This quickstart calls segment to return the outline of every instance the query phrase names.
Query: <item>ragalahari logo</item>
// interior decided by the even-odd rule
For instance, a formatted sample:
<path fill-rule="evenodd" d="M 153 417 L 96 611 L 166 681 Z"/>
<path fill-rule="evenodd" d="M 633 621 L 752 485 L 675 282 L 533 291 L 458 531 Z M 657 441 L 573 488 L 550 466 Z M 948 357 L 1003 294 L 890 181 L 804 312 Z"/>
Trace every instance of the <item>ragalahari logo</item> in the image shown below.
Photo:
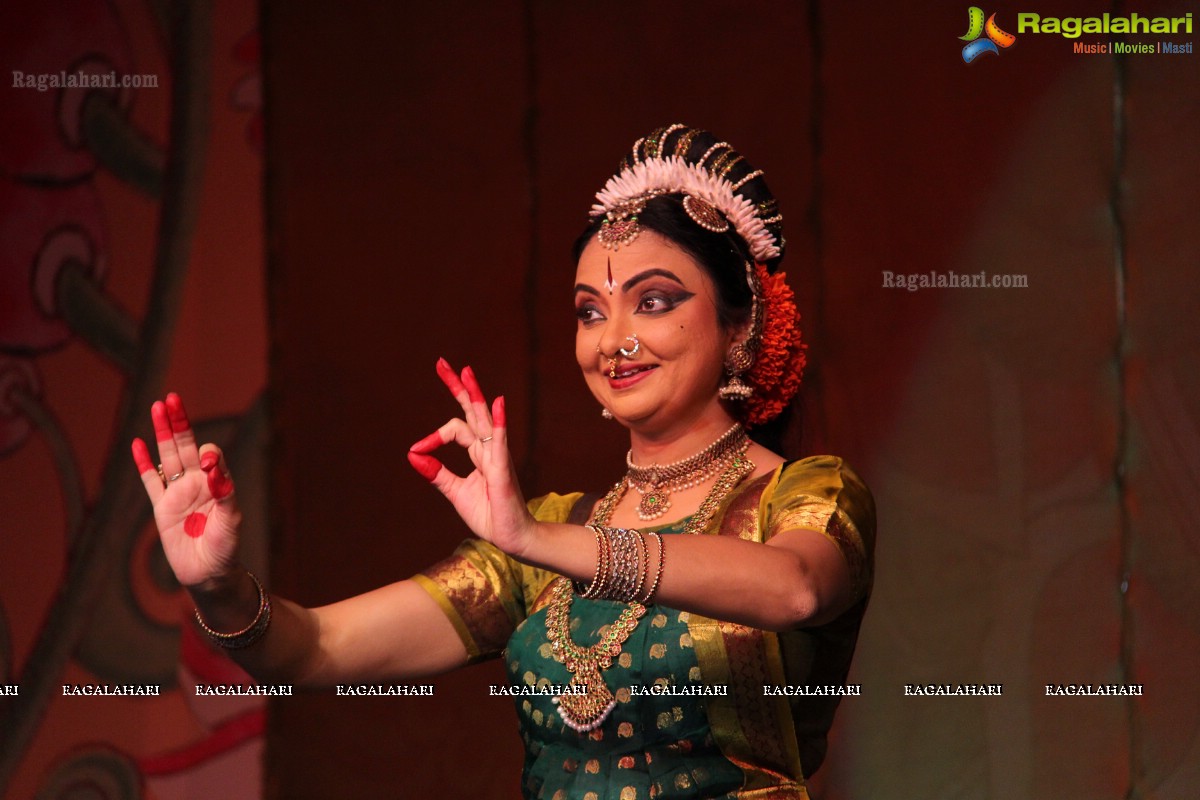
<path fill-rule="evenodd" d="M 1000 28 L 995 21 L 995 13 L 988 17 L 985 24 L 983 9 L 973 6 L 968 9 L 968 33 L 958 38 L 969 43 L 962 49 L 962 56 L 965 63 L 970 63 L 979 56 L 988 52 L 998 55 L 1000 48 L 1009 48 L 1015 43 L 1016 37 Z M 986 38 L 979 37 L 986 33 Z"/>

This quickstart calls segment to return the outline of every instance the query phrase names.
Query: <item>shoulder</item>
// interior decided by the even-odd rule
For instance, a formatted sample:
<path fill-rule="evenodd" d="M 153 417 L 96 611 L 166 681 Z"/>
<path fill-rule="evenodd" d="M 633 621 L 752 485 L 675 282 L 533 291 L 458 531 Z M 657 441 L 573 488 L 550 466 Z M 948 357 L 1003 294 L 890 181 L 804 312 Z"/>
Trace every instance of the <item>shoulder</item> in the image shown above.
<path fill-rule="evenodd" d="M 775 485 L 775 493 L 813 495 L 835 501 L 843 495 L 861 495 L 861 499 L 870 499 L 870 491 L 864 482 L 844 459 L 833 455 L 816 455 L 787 462 L 780 467 Z"/>
<path fill-rule="evenodd" d="M 840 457 L 831 455 L 816 455 L 782 464 L 764 499 L 769 514 L 778 514 L 797 507 L 825 507 L 838 512 L 852 522 L 865 539 L 873 540 L 876 515 L 873 497 L 868 487 L 855 471 Z"/>
<path fill-rule="evenodd" d="M 779 468 L 775 479 L 763 501 L 768 538 L 786 530 L 799 529 L 815 531 L 829 539 L 843 553 L 857 594 L 868 591 L 873 579 L 876 518 L 873 498 L 867 486 L 842 458 L 829 455 L 820 455 L 786 463 Z"/>

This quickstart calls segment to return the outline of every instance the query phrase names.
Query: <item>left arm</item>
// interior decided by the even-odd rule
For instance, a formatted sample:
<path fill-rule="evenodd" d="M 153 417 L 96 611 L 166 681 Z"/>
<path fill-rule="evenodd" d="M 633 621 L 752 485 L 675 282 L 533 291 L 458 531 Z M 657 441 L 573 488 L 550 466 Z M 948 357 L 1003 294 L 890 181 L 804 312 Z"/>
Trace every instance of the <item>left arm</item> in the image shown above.
<path fill-rule="evenodd" d="M 798 528 L 778 532 L 764 544 L 717 536 L 667 536 L 664 567 L 656 598 L 667 606 L 775 632 L 824 623 L 843 613 L 856 599 L 852 574 L 837 546 L 817 531 Z M 582 581 L 590 581 L 595 572 L 598 555 L 594 534 L 583 526 L 536 521 L 529 513 L 517 485 L 507 446 L 504 400 L 499 398 L 489 407 L 470 367 L 457 374 L 444 361 L 439 361 L 438 374 L 463 408 L 464 418 L 454 418 L 411 448 L 408 458 L 415 468 L 446 496 L 473 532 L 519 561 Z M 451 441 L 465 448 L 475 468 L 467 477 L 455 475 L 430 454 Z"/>
<path fill-rule="evenodd" d="M 666 536 L 663 575 L 655 598 L 666 606 L 761 629 L 779 631 L 822 624 L 842 614 L 854 601 L 853 581 L 845 560 L 834 544 L 814 530 L 794 529 L 779 533 L 764 544 L 720 536 Z M 510 554 L 520 561 L 583 581 L 592 579 L 598 557 L 594 534 L 582 526 L 538 522 L 523 552 Z"/>

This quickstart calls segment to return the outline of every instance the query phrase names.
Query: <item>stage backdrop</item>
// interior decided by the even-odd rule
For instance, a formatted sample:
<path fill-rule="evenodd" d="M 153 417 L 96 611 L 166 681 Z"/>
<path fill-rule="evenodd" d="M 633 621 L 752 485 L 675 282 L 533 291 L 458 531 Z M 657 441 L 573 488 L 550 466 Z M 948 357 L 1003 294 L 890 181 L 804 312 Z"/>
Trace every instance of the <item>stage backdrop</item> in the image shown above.
<path fill-rule="evenodd" d="M 264 480 L 266 351 L 262 193 L 262 129 L 257 9 L 236 1 L 147 3 L 140 0 L 9 0 L 0 10 L 0 687 L 0 730 L 0 796 L 14 800 L 240 798 L 261 797 L 265 700 L 197 697 L 193 685 L 246 679 L 226 658 L 217 659 L 185 623 L 192 610 L 165 564 L 129 447 L 135 434 L 153 441 L 148 406 L 170 389 L 183 394 L 201 436 L 226 445 L 239 473 L 238 490 L 252 521 L 244 557 L 266 569 Z M 94 697 L 65 694 L 63 685 L 157 686 L 158 696 Z"/>

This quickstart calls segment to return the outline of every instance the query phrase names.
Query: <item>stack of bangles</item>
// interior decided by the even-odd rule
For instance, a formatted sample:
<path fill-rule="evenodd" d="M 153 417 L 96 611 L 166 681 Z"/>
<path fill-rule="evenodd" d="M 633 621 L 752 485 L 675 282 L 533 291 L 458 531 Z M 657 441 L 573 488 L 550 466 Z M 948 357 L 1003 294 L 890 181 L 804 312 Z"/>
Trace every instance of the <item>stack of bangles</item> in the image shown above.
<path fill-rule="evenodd" d="M 272 610 L 269 595 L 257 577 L 252 573 L 247 571 L 257 590 L 259 597 L 259 606 L 257 614 L 253 621 L 242 630 L 230 633 L 221 633 L 208 626 L 203 619 L 199 610 L 195 609 L 195 619 L 200 629 L 216 644 L 227 649 L 241 649 L 251 646 L 264 635 L 271 621 Z"/>
<path fill-rule="evenodd" d="M 662 536 L 655 532 L 648 533 L 657 542 L 657 562 L 652 583 L 648 581 L 651 571 L 651 560 L 645 534 L 635 529 L 613 528 L 590 524 L 586 527 L 595 533 L 598 552 L 596 572 L 590 584 L 574 583 L 575 593 L 586 599 L 604 599 L 630 603 L 650 604 L 657 590 L 663 571 L 664 553 Z M 643 595 L 643 587 L 647 587 Z"/>

